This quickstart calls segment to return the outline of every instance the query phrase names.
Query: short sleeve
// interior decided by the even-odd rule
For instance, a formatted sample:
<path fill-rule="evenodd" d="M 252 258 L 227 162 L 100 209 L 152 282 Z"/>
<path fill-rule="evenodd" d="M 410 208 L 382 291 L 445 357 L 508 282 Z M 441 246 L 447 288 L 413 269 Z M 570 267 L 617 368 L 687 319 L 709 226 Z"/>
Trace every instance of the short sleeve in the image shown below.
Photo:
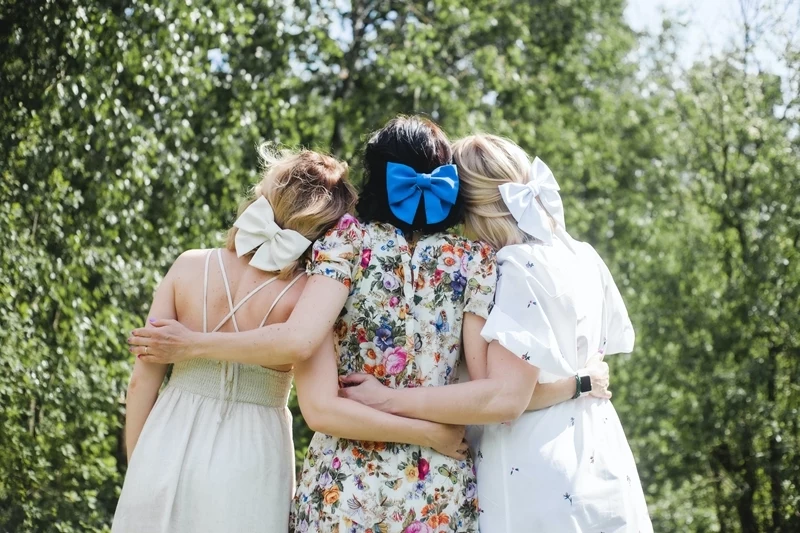
<path fill-rule="evenodd" d="M 363 246 L 364 236 L 364 229 L 352 215 L 346 215 L 339 220 L 336 227 L 331 230 L 324 236 L 313 244 L 312 257 L 307 269 L 308 275 L 322 275 L 337 280 L 349 288 L 352 284 L 356 267 L 359 263 Z"/>
<path fill-rule="evenodd" d="M 535 278 L 513 255 L 501 261 L 498 267 L 500 275 L 497 287 L 494 307 L 481 333 L 486 342 L 497 341 L 505 348 L 534 366 L 554 375 L 566 377 L 575 373 L 561 353 L 555 334 L 547 317 L 538 302 L 534 292 Z"/>
<path fill-rule="evenodd" d="M 472 313 L 482 318 L 487 319 L 493 306 L 497 277 L 496 253 L 489 245 L 476 241 L 471 247 L 471 254 L 467 266 L 467 287 L 465 293 L 465 305 L 464 312 Z"/>
<path fill-rule="evenodd" d="M 610 272 L 603 260 L 595 252 L 600 270 L 604 289 L 603 317 L 605 336 L 602 349 L 604 354 L 609 355 L 620 353 L 629 353 L 633 351 L 635 336 L 634 330 L 620 292 L 614 281 Z"/>

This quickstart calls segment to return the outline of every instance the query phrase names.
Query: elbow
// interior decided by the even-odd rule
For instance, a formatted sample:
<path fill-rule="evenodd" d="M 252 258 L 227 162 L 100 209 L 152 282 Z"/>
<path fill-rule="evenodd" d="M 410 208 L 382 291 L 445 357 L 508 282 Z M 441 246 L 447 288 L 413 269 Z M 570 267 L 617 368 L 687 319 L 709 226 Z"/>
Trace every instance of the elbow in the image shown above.
<path fill-rule="evenodd" d="M 506 387 L 502 392 L 498 402 L 495 414 L 496 422 L 509 422 L 515 420 L 521 416 L 526 410 L 533 392 L 532 387 L 526 385 L 515 387 Z"/>
<path fill-rule="evenodd" d="M 500 422 L 509 422 L 517 419 L 524 413 L 528 403 L 524 401 L 518 401 L 515 397 L 515 399 L 508 401 L 504 407 L 499 411 Z"/>
<path fill-rule="evenodd" d="M 126 397 L 130 397 L 138 393 L 141 388 L 143 384 L 141 378 L 134 372 L 131 377 L 128 384 L 127 390 Z"/>
<path fill-rule="evenodd" d="M 295 346 L 294 354 L 296 363 L 302 363 L 308 360 L 313 356 L 315 352 L 315 348 L 308 339 L 297 339 Z"/>
<path fill-rule="evenodd" d="M 316 353 L 318 346 L 315 345 L 312 339 L 307 336 L 303 335 L 299 332 L 289 332 L 284 339 L 285 353 L 289 354 L 294 364 L 306 362 Z"/>
<path fill-rule="evenodd" d="M 324 405 L 320 404 L 318 405 L 311 405 L 301 406 L 301 412 L 304 420 L 308 428 L 315 432 L 327 434 L 331 434 L 332 423 L 335 419 L 335 417 Z"/>

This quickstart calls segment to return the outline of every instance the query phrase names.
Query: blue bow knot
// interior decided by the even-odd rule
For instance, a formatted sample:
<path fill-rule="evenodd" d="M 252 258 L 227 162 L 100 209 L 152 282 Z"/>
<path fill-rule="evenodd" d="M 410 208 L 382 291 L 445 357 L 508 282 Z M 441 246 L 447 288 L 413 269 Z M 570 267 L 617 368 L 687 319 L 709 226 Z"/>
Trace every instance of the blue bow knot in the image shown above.
<path fill-rule="evenodd" d="M 416 186 L 423 190 L 431 190 L 432 186 L 432 176 L 429 174 L 418 174 L 416 178 Z"/>
<path fill-rule="evenodd" d="M 408 224 L 412 224 L 421 200 L 424 196 L 425 201 L 426 223 L 431 224 L 436 224 L 446 219 L 456 201 L 459 188 L 459 181 L 457 167 L 451 164 L 441 166 L 433 170 L 430 174 L 418 173 L 412 168 L 406 165 L 389 162 L 387 166 L 387 191 L 391 211 L 400 220 Z"/>

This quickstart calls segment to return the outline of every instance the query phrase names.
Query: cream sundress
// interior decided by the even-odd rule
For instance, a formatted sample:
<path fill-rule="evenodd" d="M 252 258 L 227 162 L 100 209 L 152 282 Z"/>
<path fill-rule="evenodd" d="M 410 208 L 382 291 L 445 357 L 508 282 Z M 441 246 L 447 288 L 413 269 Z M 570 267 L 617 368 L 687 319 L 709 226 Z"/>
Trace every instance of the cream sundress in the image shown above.
<path fill-rule="evenodd" d="M 295 483 L 291 417 L 287 405 L 293 374 L 251 365 L 196 359 L 176 364 L 166 387 L 148 417 L 131 459 L 112 527 L 112 533 L 212 533 L 253 532 L 276 533 L 287 531 L 291 499 Z M 259 285 L 234 306 L 220 250 L 216 250 L 230 311 L 212 331 L 218 331 L 229 319 L 238 333 L 235 312 L 257 292 L 277 279 L 273 277 Z M 208 268 L 212 250 L 206 256 L 203 304 L 203 331 L 207 332 Z M 280 299 L 302 275 L 289 283 L 274 301 L 262 322 L 262 327 Z"/>
<path fill-rule="evenodd" d="M 351 289 L 340 320 L 335 325 L 340 376 L 366 371 L 391 388 L 441 386 L 454 382 L 459 359 L 463 316 L 467 311 L 486 318 L 490 310 L 496 279 L 494 253 L 489 247 L 454 235 L 439 233 L 422 237 L 412 249 L 401 231 L 388 224 L 361 224 L 350 216 L 342 218 L 338 227 L 314 245 L 313 262 L 308 272 L 339 280 Z M 352 441 L 316 433 L 309 445 L 295 499 L 294 531 L 305 533 L 413 533 L 478 532 L 477 488 L 472 460 L 458 461 L 421 446 L 393 443 Z"/>

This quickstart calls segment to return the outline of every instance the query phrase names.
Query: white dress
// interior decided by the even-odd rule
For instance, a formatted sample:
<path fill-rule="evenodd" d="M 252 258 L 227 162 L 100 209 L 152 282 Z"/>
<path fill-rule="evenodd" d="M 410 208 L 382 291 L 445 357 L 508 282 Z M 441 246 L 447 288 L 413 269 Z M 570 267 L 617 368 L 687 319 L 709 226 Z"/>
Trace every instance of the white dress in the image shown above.
<path fill-rule="evenodd" d="M 168 384 L 149 414 L 131 459 L 112 526 L 112 533 L 213 533 L 252 532 L 275 533 L 288 531 L 290 506 L 295 484 L 291 416 L 286 408 L 293 374 L 251 365 L 230 364 L 207 360 L 190 360 L 175 365 Z M 239 332 L 233 313 L 254 294 L 276 278 L 272 278 L 258 287 L 234 306 L 221 258 L 220 265 L 231 311 L 213 331 L 218 330 L 230 318 Z M 204 302 L 205 307 L 210 253 L 206 259 Z M 267 315 L 290 286 L 276 298 Z M 208 331 L 206 313 L 204 308 L 204 332 Z"/>
<path fill-rule="evenodd" d="M 585 396 L 538 411 L 527 412 L 514 422 L 470 429 L 476 459 L 481 533 L 535 533 L 650 533 L 652 528 L 634 459 L 611 401 Z M 573 240 L 564 230 L 556 230 L 553 246 L 528 244 L 505 247 L 497 254 L 499 275 L 494 309 L 482 333 L 487 340 L 498 340 L 503 346 L 541 369 L 539 382 L 551 382 L 574 375 L 594 353 L 627 353 L 633 350 L 634 332 L 620 294 L 605 264 L 590 245 Z"/>

